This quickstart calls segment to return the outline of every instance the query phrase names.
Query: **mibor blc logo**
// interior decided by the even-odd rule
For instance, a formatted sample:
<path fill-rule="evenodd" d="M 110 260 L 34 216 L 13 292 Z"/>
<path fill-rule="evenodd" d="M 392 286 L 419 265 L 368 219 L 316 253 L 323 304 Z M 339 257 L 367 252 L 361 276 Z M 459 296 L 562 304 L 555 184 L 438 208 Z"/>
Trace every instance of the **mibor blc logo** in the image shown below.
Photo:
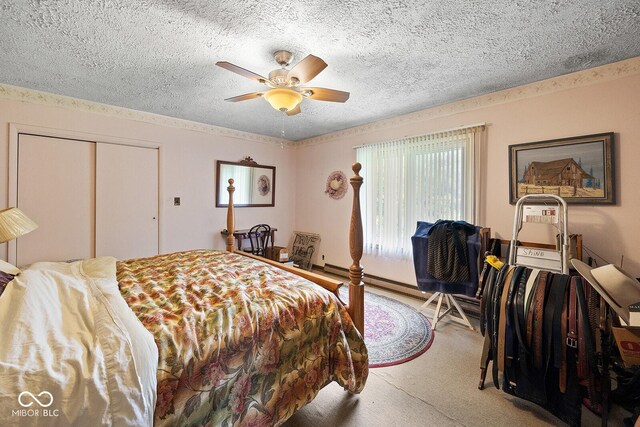
<path fill-rule="evenodd" d="M 18 395 L 18 403 L 23 409 L 12 410 L 12 416 L 25 417 L 59 417 L 59 409 L 47 409 L 52 405 L 54 400 L 52 394 L 47 391 L 42 391 L 36 395 L 28 391 L 24 391 Z"/>
<path fill-rule="evenodd" d="M 31 407 L 34 402 L 44 408 L 50 407 L 53 402 L 53 396 L 47 391 L 43 391 L 36 396 L 34 396 L 31 392 L 25 391 L 18 396 L 18 400 L 19 404 L 23 407 Z M 28 399 L 29 396 L 32 399 Z M 42 400 L 38 399 L 42 397 Z"/>

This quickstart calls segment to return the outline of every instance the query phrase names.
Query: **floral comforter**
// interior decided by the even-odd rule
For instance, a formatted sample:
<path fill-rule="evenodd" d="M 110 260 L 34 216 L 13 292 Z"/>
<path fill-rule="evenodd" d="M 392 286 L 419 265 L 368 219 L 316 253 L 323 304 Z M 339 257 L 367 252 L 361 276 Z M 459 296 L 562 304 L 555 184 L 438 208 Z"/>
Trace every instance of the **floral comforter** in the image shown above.
<path fill-rule="evenodd" d="M 121 294 L 146 328 L 153 334 L 159 350 L 157 398 L 155 424 L 178 425 L 265 426 L 282 424 L 294 411 L 312 400 L 324 385 L 334 380 L 351 392 L 361 392 L 368 374 L 368 354 L 363 340 L 343 307 L 333 294 L 302 278 L 243 256 L 221 251 L 198 250 L 117 262 L 117 275 Z"/>

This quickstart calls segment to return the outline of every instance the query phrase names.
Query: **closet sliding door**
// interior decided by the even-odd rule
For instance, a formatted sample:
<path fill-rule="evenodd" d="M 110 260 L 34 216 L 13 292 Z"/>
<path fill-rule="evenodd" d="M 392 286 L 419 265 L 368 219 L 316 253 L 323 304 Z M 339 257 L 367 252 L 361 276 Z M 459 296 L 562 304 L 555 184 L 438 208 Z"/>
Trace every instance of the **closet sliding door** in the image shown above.
<path fill-rule="evenodd" d="M 89 258 L 95 256 L 95 174 L 96 143 L 86 141 L 20 134 L 18 141 L 18 182 L 16 206 L 39 225 L 38 229 L 16 240 L 16 264 L 20 266 L 39 261 L 64 261 L 74 259 Z"/>
<path fill-rule="evenodd" d="M 20 133 L 17 138 L 16 157 L 16 174 L 11 176 L 16 193 L 15 205 L 39 225 L 38 229 L 15 240 L 15 244 L 9 247 L 9 260 L 20 266 L 39 261 L 65 261 L 110 255 L 120 259 L 144 257 L 158 254 L 158 190 L 158 148 L 153 148 L 97 142 Z"/>
<path fill-rule="evenodd" d="M 158 149 L 103 143 L 98 143 L 96 157 L 96 256 L 110 255 L 120 259 L 126 259 L 158 255 Z"/>

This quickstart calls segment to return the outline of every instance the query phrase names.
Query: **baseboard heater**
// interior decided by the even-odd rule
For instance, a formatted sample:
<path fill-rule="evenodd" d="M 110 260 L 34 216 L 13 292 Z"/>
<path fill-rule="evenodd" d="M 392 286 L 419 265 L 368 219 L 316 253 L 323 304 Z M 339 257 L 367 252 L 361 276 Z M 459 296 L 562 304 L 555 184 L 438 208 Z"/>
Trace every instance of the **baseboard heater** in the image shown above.
<path fill-rule="evenodd" d="M 366 284 L 382 288 L 401 293 L 408 296 L 422 300 L 426 300 L 430 295 L 422 292 L 415 286 L 405 283 L 386 278 L 367 274 L 365 271 L 365 276 L 363 280 Z M 479 318 L 480 314 L 480 300 L 462 295 L 455 295 L 455 297 L 465 311 L 467 315 L 471 315 L 472 317 Z M 320 271 L 348 278 L 348 269 L 346 268 L 325 263 L 324 267 L 316 265 L 313 268 Z"/>

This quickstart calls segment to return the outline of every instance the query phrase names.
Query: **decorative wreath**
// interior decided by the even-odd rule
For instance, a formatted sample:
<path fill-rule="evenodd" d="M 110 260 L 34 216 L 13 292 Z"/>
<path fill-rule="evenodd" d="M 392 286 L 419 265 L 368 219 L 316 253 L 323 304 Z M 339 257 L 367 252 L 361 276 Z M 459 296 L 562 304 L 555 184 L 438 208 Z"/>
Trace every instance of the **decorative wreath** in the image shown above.
<path fill-rule="evenodd" d="M 261 175 L 258 179 L 258 190 L 260 195 L 262 196 L 266 196 L 270 191 L 270 187 L 271 187 L 269 178 L 265 175 Z"/>
<path fill-rule="evenodd" d="M 329 175 L 327 180 L 325 193 L 329 195 L 333 199 L 337 200 L 343 198 L 347 191 L 347 178 L 345 174 L 341 171 L 334 171 Z"/>

